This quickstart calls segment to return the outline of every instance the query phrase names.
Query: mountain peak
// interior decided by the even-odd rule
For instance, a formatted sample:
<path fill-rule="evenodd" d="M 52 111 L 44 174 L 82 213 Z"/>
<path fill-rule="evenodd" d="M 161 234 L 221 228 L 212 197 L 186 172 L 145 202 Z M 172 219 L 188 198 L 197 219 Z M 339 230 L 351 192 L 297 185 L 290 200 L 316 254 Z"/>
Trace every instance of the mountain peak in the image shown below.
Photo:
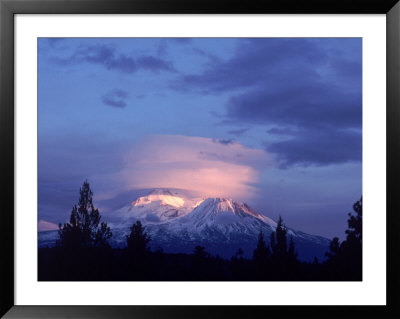
<path fill-rule="evenodd" d="M 162 189 L 154 189 L 146 196 L 144 196 L 140 197 L 133 202 L 132 201 L 132 206 L 142 206 L 152 204 L 156 202 L 163 206 L 171 206 L 177 208 L 184 206 L 185 202 L 184 198 L 181 197 L 177 195 L 171 194 L 173 193 L 168 190 Z"/>
<path fill-rule="evenodd" d="M 234 202 L 233 199 L 229 198 L 219 197 L 214 197 L 213 199 L 218 202 L 222 203 L 223 202 L 232 202 L 232 203 Z"/>
<path fill-rule="evenodd" d="M 159 188 L 155 188 L 148 191 L 148 195 L 143 196 L 130 203 L 128 207 L 119 209 L 116 214 L 123 216 L 125 222 L 130 219 L 136 218 L 147 224 L 169 223 L 175 220 L 178 228 L 180 224 L 195 223 L 207 224 L 209 226 L 221 224 L 225 225 L 230 224 L 254 223 L 255 227 L 261 222 L 275 228 L 276 224 L 273 220 L 257 212 L 245 203 L 241 203 L 235 202 L 232 198 L 220 197 L 195 197 L 191 198 L 186 195 L 182 191 Z"/>
<path fill-rule="evenodd" d="M 198 195 L 191 196 L 187 190 L 155 188 L 146 190 L 147 195 L 142 196 L 113 212 L 113 217 L 115 221 L 111 227 L 113 232 L 112 245 L 118 247 L 124 247 L 126 240 L 126 235 L 130 233 L 129 226 L 138 220 L 142 222 L 151 237 L 155 247 L 161 247 L 167 251 L 175 253 L 192 252 L 194 246 L 199 245 L 206 247 L 207 251 L 220 254 L 222 256 L 231 257 L 239 247 L 246 248 L 250 251 L 255 248 L 260 230 L 265 235 L 266 241 L 272 232 L 276 231 L 276 222 L 266 216 L 259 213 L 245 203 L 235 202 L 232 198 L 218 197 L 202 197 Z M 311 247 L 323 247 L 323 255 L 329 245 L 329 240 L 319 237 L 288 229 L 288 234 L 293 236 L 297 243 Z M 58 234 L 56 230 L 52 232 L 39 232 L 39 246 L 43 247 L 51 242 L 54 246 Z"/>
<path fill-rule="evenodd" d="M 207 198 L 198 205 L 193 211 L 198 217 L 202 216 L 207 218 L 221 214 L 227 213 L 235 215 L 239 217 L 244 217 L 250 215 L 253 217 L 259 218 L 260 214 L 255 214 L 246 207 L 228 198 L 217 197 L 213 198 Z"/>
<path fill-rule="evenodd" d="M 257 220 L 269 225 L 273 228 L 276 228 L 276 222 L 269 218 L 259 213 L 253 209 L 245 203 L 239 203 L 230 198 L 214 197 L 215 198 L 209 197 L 211 198 L 207 198 L 201 202 L 194 208 L 192 213 L 196 220 L 208 220 L 214 222 L 219 219 L 223 216 L 234 216 L 240 220 L 244 218 L 251 220 Z"/>
<path fill-rule="evenodd" d="M 212 206 L 216 208 L 218 212 L 219 211 L 234 212 L 235 210 L 235 202 L 231 199 L 219 197 L 209 197 L 211 198 L 206 198 L 201 205 L 204 206 Z"/>

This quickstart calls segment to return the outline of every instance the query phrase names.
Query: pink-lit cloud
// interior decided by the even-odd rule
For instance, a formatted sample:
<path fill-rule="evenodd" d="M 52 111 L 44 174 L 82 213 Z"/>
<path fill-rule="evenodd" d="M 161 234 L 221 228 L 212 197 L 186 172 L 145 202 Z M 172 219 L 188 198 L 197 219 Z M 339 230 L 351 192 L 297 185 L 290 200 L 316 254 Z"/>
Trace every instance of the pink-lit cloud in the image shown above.
<path fill-rule="evenodd" d="M 257 189 L 254 185 L 258 182 L 258 170 L 268 165 L 268 157 L 264 150 L 250 148 L 235 142 L 228 143 L 209 138 L 181 136 L 152 136 L 145 139 L 128 150 L 124 156 L 125 168 L 112 179 L 122 181 L 127 189 L 161 187 L 177 188 L 193 190 L 206 196 L 232 197 L 238 200 L 245 200 L 256 195 Z"/>

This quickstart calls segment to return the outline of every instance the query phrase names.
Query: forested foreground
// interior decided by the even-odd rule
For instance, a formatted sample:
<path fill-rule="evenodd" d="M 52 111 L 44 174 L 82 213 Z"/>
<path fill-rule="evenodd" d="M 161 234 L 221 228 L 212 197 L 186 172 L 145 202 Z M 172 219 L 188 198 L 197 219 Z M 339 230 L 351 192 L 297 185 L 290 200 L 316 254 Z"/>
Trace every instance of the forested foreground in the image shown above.
<path fill-rule="evenodd" d="M 243 250 L 239 247 L 236 254 L 229 260 L 209 255 L 203 246 L 195 246 L 192 254 L 166 254 L 162 250 L 150 251 L 149 244 L 151 240 L 139 220 L 132 225 L 130 234 L 126 238 L 126 247 L 122 249 L 111 248 L 108 242 L 112 235 L 111 231 L 105 222 L 100 222 L 101 218 L 98 209 L 94 208 L 89 184 L 85 182 L 81 188 L 79 202 L 73 207 L 69 222 L 59 226 L 59 239 L 55 248 L 40 248 L 38 252 L 38 281 L 45 281 L 345 281 L 362 281 L 362 201 L 357 201 L 353 206 L 354 213 L 349 213 L 347 236 L 341 244 L 336 237 L 332 240 L 324 262 L 320 262 L 315 258 L 313 262 L 303 262 L 298 260 L 295 245 L 292 238 L 288 238 L 286 228 L 280 217 L 275 233 L 271 234 L 270 245 L 267 244 L 261 231 L 251 259 L 245 259 Z"/>

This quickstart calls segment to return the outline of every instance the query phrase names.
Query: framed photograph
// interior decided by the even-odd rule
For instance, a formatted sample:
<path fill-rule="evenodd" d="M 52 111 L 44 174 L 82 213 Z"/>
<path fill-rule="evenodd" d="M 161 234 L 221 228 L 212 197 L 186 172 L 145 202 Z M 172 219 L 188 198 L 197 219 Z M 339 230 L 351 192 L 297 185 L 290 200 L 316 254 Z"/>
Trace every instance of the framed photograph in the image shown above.
<path fill-rule="evenodd" d="M 291 0 L 287 3 L 218 5 L 212 3 L 96 1 L 1 2 L 1 130 L 4 195 L 1 272 L 1 315 L 8 317 L 145 317 L 240 317 L 252 315 L 319 316 L 337 317 L 378 316 L 386 319 L 399 315 L 397 300 L 398 262 L 395 251 L 397 219 L 395 213 L 399 123 L 399 4 L 394 1 L 360 3 L 352 0 L 345 7 L 330 1 L 318 4 Z"/>

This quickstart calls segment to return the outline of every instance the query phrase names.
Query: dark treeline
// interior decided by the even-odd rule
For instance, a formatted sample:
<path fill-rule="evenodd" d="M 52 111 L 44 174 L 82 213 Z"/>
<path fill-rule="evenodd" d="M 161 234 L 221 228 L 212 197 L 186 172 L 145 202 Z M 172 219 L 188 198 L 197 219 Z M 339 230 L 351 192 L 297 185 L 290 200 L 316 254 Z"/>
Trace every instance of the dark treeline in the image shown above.
<path fill-rule="evenodd" d="M 98 209 L 94 208 L 89 184 L 86 180 L 81 188 L 78 204 L 73 207 L 69 222 L 59 226 L 59 240 L 54 248 L 40 248 L 38 254 L 38 281 L 45 281 L 339 281 L 362 281 L 362 200 L 356 202 L 353 206 L 354 213 L 349 213 L 348 226 L 345 239 L 341 244 L 337 236 L 332 240 L 324 262 L 320 262 L 315 258 L 313 262 L 303 262 L 298 260 L 293 238 L 287 236 L 287 230 L 281 217 L 275 232 L 271 234 L 269 246 L 265 240 L 264 235 L 261 231 L 251 259 L 243 258 L 244 252 L 240 247 L 230 260 L 210 255 L 203 246 L 195 246 L 192 254 L 168 254 L 161 250 L 151 251 L 149 245 L 151 240 L 139 220 L 130 227 L 130 233 L 126 238 L 126 247 L 122 249 L 111 248 L 108 242 L 112 235 L 111 231 L 105 222 L 100 222 L 101 218 Z"/>

